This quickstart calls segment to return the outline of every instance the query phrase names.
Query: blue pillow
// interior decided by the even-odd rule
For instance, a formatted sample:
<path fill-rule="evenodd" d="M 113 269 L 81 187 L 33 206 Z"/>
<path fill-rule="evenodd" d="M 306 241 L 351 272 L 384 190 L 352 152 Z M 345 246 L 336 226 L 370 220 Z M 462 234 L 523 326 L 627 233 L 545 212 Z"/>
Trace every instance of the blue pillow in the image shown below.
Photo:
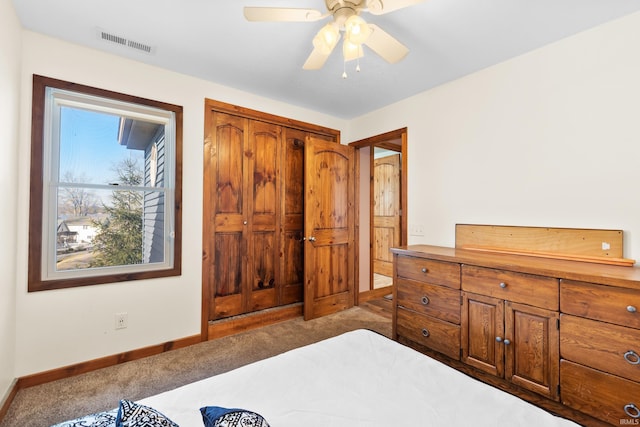
<path fill-rule="evenodd" d="M 117 408 L 112 410 L 93 414 L 60 423 L 50 427 L 116 427 Z"/>
<path fill-rule="evenodd" d="M 226 408 L 214 406 L 200 407 L 205 427 L 270 427 L 264 418 L 260 415 L 254 412 L 236 408 Z"/>
<path fill-rule="evenodd" d="M 121 400 L 119 407 L 115 426 L 118 427 L 180 427 L 155 409 L 126 400 Z"/>

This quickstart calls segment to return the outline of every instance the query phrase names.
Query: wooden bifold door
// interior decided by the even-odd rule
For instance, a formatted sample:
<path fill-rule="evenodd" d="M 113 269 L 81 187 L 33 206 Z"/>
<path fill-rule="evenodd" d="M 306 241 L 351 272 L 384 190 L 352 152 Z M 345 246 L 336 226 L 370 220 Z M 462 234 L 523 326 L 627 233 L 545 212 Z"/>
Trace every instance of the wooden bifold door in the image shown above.
<path fill-rule="evenodd" d="M 204 169 L 203 280 L 204 293 L 203 309 L 209 321 L 303 301 L 305 277 L 304 266 L 305 239 L 304 226 L 305 171 L 304 166 L 305 145 L 310 141 L 329 142 L 337 146 L 339 132 L 214 101 L 207 100 L 205 123 Z"/>

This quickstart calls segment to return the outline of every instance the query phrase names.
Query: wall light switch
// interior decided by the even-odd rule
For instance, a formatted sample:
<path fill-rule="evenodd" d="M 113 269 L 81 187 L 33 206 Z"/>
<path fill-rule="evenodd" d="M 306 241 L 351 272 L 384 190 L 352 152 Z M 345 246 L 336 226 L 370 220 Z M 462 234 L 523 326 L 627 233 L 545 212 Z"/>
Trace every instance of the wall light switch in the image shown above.
<path fill-rule="evenodd" d="M 418 224 L 414 224 L 409 227 L 409 234 L 413 236 L 424 236 L 424 225 Z"/>

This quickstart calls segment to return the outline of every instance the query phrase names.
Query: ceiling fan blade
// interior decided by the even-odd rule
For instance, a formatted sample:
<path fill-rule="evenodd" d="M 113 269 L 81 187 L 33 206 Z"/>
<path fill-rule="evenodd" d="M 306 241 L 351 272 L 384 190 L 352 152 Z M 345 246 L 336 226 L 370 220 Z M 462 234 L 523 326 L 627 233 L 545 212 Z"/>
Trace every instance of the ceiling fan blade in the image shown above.
<path fill-rule="evenodd" d="M 380 15 L 385 14 L 390 12 L 417 4 L 422 2 L 425 0 L 367 0 L 366 3 L 369 12 L 374 15 Z"/>
<path fill-rule="evenodd" d="M 313 9 L 291 8 L 259 7 L 244 7 L 244 16 L 249 21 L 260 21 L 283 22 L 312 22 L 320 20 L 325 16 L 320 11 Z"/>
<path fill-rule="evenodd" d="M 368 38 L 364 43 L 366 45 L 385 60 L 392 64 L 400 61 L 408 54 L 409 49 L 389 34 L 382 30 L 381 28 L 374 24 L 368 24 L 372 31 Z"/>
<path fill-rule="evenodd" d="M 303 69 L 308 70 L 314 70 L 322 68 L 322 67 L 338 43 L 341 37 L 338 27 L 333 24 L 328 24 L 316 34 L 313 40 L 314 49 L 313 50 L 303 65 Z"/>
<path fill-rule="evenodd" d="M 316 48 L 315 47 L 303 65 L 303 69 L 308 70 L 316 70 L 322 68 L 326 61 L 330 55 L 330 53 L 323 52 L 321 49 Z"/>

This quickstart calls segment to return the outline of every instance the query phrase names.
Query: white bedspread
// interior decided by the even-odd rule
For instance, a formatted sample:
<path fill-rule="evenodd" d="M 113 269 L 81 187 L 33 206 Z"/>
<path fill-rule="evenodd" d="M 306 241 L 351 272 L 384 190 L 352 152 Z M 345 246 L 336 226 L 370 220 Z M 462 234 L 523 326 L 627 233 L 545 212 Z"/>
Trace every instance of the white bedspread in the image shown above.
<path fill-rule="evenodd" d="M 242 408 L 262 414 L 272 427 L 326 427 L 477 426 L 577 426 L 577 424 L 555 416 L 518 398 L 475 380 L 445 365 L 373 332 L 358 330 L 257 362 L 238 369 L 184 386 L 140 401 L 162 412 L 182 427 L 203 426 L 199 407 L 211 405 Z"/>

